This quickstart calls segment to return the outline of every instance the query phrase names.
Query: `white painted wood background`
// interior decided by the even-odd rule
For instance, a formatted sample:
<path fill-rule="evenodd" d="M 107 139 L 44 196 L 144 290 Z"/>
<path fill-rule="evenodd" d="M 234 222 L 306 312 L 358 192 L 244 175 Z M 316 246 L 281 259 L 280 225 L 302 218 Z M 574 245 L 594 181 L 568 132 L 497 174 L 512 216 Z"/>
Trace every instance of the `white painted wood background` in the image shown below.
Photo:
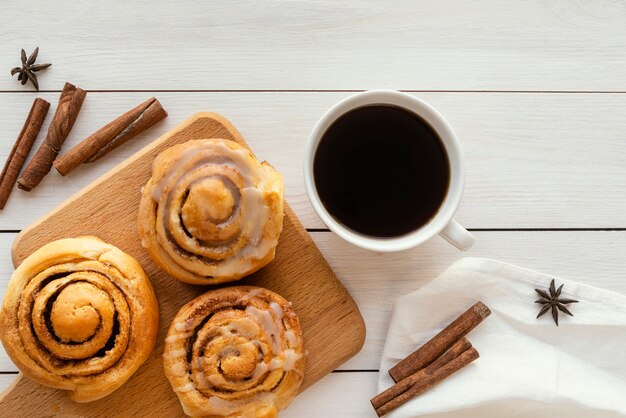
<path fill-rule="evenodd" d="M 54 65 L 40 76 L 41 96 L 53 103 L 46 123 L 51 119 L 63 82 L 70 81 L 90 92 L 64 150 L 123 112 L 154 94 L 169 112 L 168 119 L 96 163 L 81 167 L 64 179 L 53 171 L 31 194 L 16 189 L 0 217 L 0 298 L 11 274 L 10 247 L 15 233 L 194 112 L 205 110 L 223 113 L 238 127 L 260 158 L 269 160 L 285 175 L 287 198 L 361 308 L 369 332 L 362 352 L 295 400 L 283 417 L 375 417 L 368 400 L 376 393 L 377 369 L 392 305 L 397 296 L 418 289 L 463 255 L 437 237 L 420 248 L 396 254 L 375 254 L 350 246 L 326 230 L 307 202 L 302 179 L 302 159 L 307 135 L 317 118 L 333 103 L 359 89 L 388 88 L 407 90 L 433 104 L 450 120 L 462 141 L 467 159 L 467 188 L 457 219 L 476 232 L 477 243 L 467 255 L 491 257 L 626 294 L 626 4 L 625 0 L 531 1 L 382 1 L 196 2 L 114 1 L 86 3 L 67 1 L 0 2 L 0 158 L 3 164 L 36 94 L 9 76 L 9 69 L 19 64 L 19 50 L 41 46 L 40 60 Z M 7 387 L 17 370 L 0 350 L 0 388 Z"/>

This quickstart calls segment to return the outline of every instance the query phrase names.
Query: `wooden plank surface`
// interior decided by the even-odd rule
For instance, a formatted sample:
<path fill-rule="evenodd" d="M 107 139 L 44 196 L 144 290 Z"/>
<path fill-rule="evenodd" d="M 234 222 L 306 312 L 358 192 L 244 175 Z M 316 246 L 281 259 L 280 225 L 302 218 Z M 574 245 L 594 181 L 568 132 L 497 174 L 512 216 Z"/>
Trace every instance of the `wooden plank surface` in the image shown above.
<path fill-rule="evenodd" d="M 370 411 L 368 399 L 375 393 L 376 372 L 346 372 L 360 370 L 377 370 L 393 302 L 399 295 L 418 289 L 445 269 L 462 255 L 441 240 L 436 239 L 419 248 L 394 255 L 377 254 L 353 248 L 329 232 L 315 232 L 311 235 L 339 277 L 360 306 L 368 328 L 366 343 L 362 351 L 339 368 L 345 373 L 333 373 L 299 397 L 284 415 L 290 417 L 315 417 L 326 411 L 342 411 L 341 417 L 367 417 Z M 626 251 L 626 231 L 533 231 L 517 232 L 503 231 L 476 232 L 477 240 L 476 245 L 467 255 L 491 257 L 569 279 L 619 292 L 626 293 L 625 287 L 623 255 Z M 2 263 L 0 273 L 0 288 L 5 288 L 12 270 Z M 17 370 L 0 350 L 0 371 Z M 0 254 L 9 250 L 10 239 L 0 240 Z M 324 399 L 325 406 L 320 408 L 319 399 Z M 4 234 L 7 238 L 16 234 Z"/>
<path fill-rule="evenodd" d="M 626 94 L 523 94 L 501 93 L 414 93 L 432 104 L 448 118 L 461 140 L 466 158 L 466 192 L 458 213 L 459 220 L 470 228 L 543 228 L 568 227 L 597 228 L 626 227 L 626 167 L 622 161 L 626 151 Z M 115 117 L 155 94 L 170 116 L 151 129 L 96 162 L 81 167 L 64 178 L 53 170 L 33 192 L 15 190 L 0 218 L 0 229 L 21 229 L 197 110 L 212 110 L 223 114 L 233 121 L 261 158 L 270 161 L 285 177 L 287 198 L 306 228 L 319 228 L 323 225 L 310 206 L 303 185 L 302 165 L 305 144 L 310 130 L 324 111 L 350 93 L 89 93 L 73 130 L 64 146 L 66 150 Z M 33 94 L 0 94 L 0 130 L 9 138 L 0 142 L 0 156 L 6 156 L 33 100 Z M 58 98 L 57 93 L 45 93 L 41 95 L 53 103 L 48 119 L 50 120 Z"/>
<path fill-rule="evenodd" d="M 333 413 L 337 412 L 337 416 L 344 418 L 377 418 L 368 400 L 376 393 L 376 386 L 375 382 L 378 372 L 360 372 L 358 373 L 332 373 L 323 378 L 319 383 L 297 397 L 287 410 L 280 414 L 280 418 L 318 418 L 321 413 L 332 408 Z M 0 388 L 8 387 L 17 378 L 17 373 L 0 374 Z M 47 418 L 55 415 L 42 415 Z M 350 387 L 356 390 L 345 390 Z M 324 405 L 320 406 L 320 398 Z"/>
<path fill-rule="evenodd" d="M 626 10 L 623 1 L 518 1 L 496 2 L 485 0 L 462 2 L 453 0 L 431 1 L 329 1 L 325 0 L 289 2 L 236 1 L 192 2 L 155 2 L 151 1 L 77 3 L 69 0 L 58 0 L 53 2 L 26 2 L 17 7 L 4 6 L 0 37 L 0 56 L 19 63 L 19 48 L 41 45 L 41 62 L 51 61 L 55 67 L 41 76 L 43 89 L 60 89 L 64 81 L 71 80 L 88 89 L 180 89 L 366 89 L 375 88 L 455 90 L 626 90 L 625 64 Z M 18 82 L 2 76 L 0 90 L 18 90 Z"/>
<path fill-rule="evenodd" d="M 44 89 L 59 91 L 66 80 L 91 90 L 66 149 L 124 111 L 155 94 L 171 114 L 167 120 L 90 167 L 83 167 L 65 179 L 51 174 L 32 195 L 17 191 L 0 217 L 1 231 L 19 230 L 193 112 L 201 110 L 217 110 L 233 120 L 258 154 L 286 173 L 287 198 L 307 228 L 323 228 L 306 201 L 301 174 L 302 151 L 309 131 L 324 110 L 354 89 L 387 88 L 446 91 L 414 93 L 435 105 L 452 123 L 465 147 L 468 187 L 457 217 L 469 227 L 506 230 L 474 232 L 479 240 L 469 254 L 497 258 L 626 294 L 624 251 L 626 231 L 552 231 L 556 228 L 626 228 L 625 166 L 626 94 L 626 7 L 622 1 L 487 1 L 300 1 L 296 2 L 214 1 L 209 4 L 136 2 L 78 3 L 65 0 L 16 4 L 0 0 L 3 12 L 0 17 L 0 68 L 7 72 L 0 80 L 0 158 L 5 158 L 35 96 L 8 75 L 8 70 L 19 63 L 19 49 L 41 46 L 40 62 L 53 61 L 53 67 L 39 76 Z M 353 372 L 333 373 L 299 397 L 282 417 L 315 418 L 322 416 L 373 417 L 368 399 L 374 394 L 377 372 L 355 372 L 377 368 L 392 303 L 398 295 L 418 288 L 462 255 L 437 239 L 415 250 L 393 255 L 372 254 L 350 247 L 328 232 L 313 232 L 313 238 L 359 304 L 369 329 L 363 352 L 340 368 Z M 10 274 L 8 253 L 14 233 L 0 232 L 0 297 Z M 12 379 L 14 368 L 0 350 L 0 389 Z M 43 94 L 55 108 L 58 94 Z M 228 90 L 224 92 L 192 92 L 188 90 Z M 128 92 L 119 90 L 159 90 L 155 92 Z"/>
<path fill-rule="evenodd" d="M 79 404 L 70 400 L 65 392 L 38 385 L 27 378 L 22 378 L 11 390 L 0 397 L 0 410 L 12 410 L 17 415 L 35 415 L 47 410 L 48 405 L 55 404 L 57 413 L 95 416 L 150 415 L 183 415 L 178 398 L 163 374 L 161 358 L 164 340 L 172 320 L 182 305 L 206 291 L 206 286 L 190 286 L 176 280 L 155 265 L 143 247 L 137 229 L 137 210 L 141 196 L 140 191 L 152 174 L 153 159 L 160 153 L 173 145 L 196 139 L 217 137 L 233 140 L 245 145 L 243 138 L 226 119 L 216 114 L 197 113 L 67 201 L 65 205 L 23 230 L 16 238 L 12 248 L 13 265 L 18 265 L 36 249 L 53 240 L 84 235 L 95 235 L 118 247 L 138 260 L 150 278 L 159 302 L 159 333 L 154 351 L 144 365 L 120 388 L 105 398 L 85 404 Z M 276 292 L 291 302 L 299 317 L 305 343 L 307 365 L 301 390 L 305 390 L 358 352 L 363 345 L 365 334 L 364 323 L 357 307 L 287 204 L 286 203 L 284 224 L 274 260 L 268 266 L 236 283 L 261 286 Z"/>
<path fill-rule="evenodd" d="M 476 232 L 477 242 L 467 254 L 461 254 L 441 239 L 435 238 L 419 248 L 395 254 L 378 254 L 355 248 L 329 232 L 314 232 L 310 234 L 339 277 L 360 307 L 367 325 L 366 343 L 361 352 L 338 368 L 344 371 L 378 369 L 379 362 L 393 303 L 397 297 L 418 289 L 434 278 L 455 261 L 463 256 L 490 257 L 568 279 L 626 294 L 626 283 L 623 256 L 626 251 L 626 231 L 487 231 Z M 0 289 L 4 290 L 12 272 L 10 265 L 3 263 L 0 267 Z M 0 347 L 0 371 L 17 371 Z M 0 240 L 0 253 L 9 252 L 12 234 L 4 234 L 4 239 Z"/>
<path fill-rule="evenodd" d="M 279 418 L 307 418 L 331 417 L 352 418 L 373 418 L 377 417 L 369 401 L 376 393 L 376 386 L 377 372 L 358 372 L 354 373 L 332 373 L 310 389 L 299 396 L 285 412 L 281 414 Z"/>

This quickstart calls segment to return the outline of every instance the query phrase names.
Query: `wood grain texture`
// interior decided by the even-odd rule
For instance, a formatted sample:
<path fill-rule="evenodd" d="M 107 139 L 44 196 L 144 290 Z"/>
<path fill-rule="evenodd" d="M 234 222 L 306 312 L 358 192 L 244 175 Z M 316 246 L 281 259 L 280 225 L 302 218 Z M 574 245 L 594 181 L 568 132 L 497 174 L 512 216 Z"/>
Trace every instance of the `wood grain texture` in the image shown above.
<path fill-rule="evenodd" d="M 141 245 L 136 224 L 137 208 L 140 198 L 140 190 L 150 176 L 153 158 L 169 146 L 192 139 L 218 137 L 236 140 L 245 144 L 241 136 L 227 120 L 216 114 L 200 113 L 191 118 L 141 151 L 72 198 L 64 205 L 20 233 L 15 240 L 12 253 L 14 265 L 18 265 L 23 259 L 46 242 L 63 237 L 95 235 L 115 245 L 139 260 L 152 282 L 159 302 L 160 316 L 160 330 L 157 345 L 151 357 L 123 387 L 104 399 L 87 404 L 74 404 L 63 391 L 42 387 L 27 379 L 21 379 L 12 390 L 4 394 L 0 402 L 0 410 L 12 410 L 18 416 L 37 414 L 47 410 L 48 405 L 56 405 L 57 413 L 95 416 L 164 415 L 168 416 L 181 415 L 182 411 L 177 398 L 163 374 L 161 358 L 164 338 L 172 318 L 183 304 L 207 290 L 207 287 L 185 285 L 170 277 L 155 266 Z M 286 205 L 284 225 L 275 260 L 262 270 L 237 283 L 258 285 L 277 292 L 292 302 L 301 322 L 307 354 L 307 365 L 302 390 L 307 388 L 359 351 L 364 342 L 365 332 L 363 320 L 355 303 L 335 275 L 290 208 Z"/>
<path fill-rule="evenodd" d="M 322 416 L 328 416 L 328 411 L 332 411 L 333 417 L 350 418 L 375 418 L 376 416 L 368 400 L 376 391 L 376 384 L 377 372 L 366 372 L 364 373 L 332 373 L 323 378 L 320 382 L 298 396 L 290 406 L 280 414 L 280 418 L 318 418 Z M 17 378 L 17 374 L 0 374 L 0 388 L 4 388 L 14 383 Z M 39 416 L 35 415 L 28 418 L 38 418 L 42 416 L 48 418 L 55 416 L 53 407 L 46 413 Z M 164 414 L 158 417 L 165 417 Z M 320 402 L 321 398 L 325 402 Z M 12 418 L 15 416 L 7 415 Z"/>
<path fill-rule="evenodd" d="M 622 162 L 626 151 L 626 94 L 533 94 L 493 93 L 415 93 L 437 108 L 450 122 L 460 138 L 466 158 L 466 190 L 457 215 L 460 222 L 471 228 L 545 228 L 566 227 L 599 228 L 626 227 L 626 165 Z M 62 177 L 54 170 L 30 193 L 15 189 L 0 218 L 0 229 L 21 229 L 118 164 L 198 109 L 205 108 L 219 112 L 233 121 L 260 158 L 270 161 L 285 177 L 287 199 L 306 228 L 324 227 L 310 205 L 304 189 L 302 164 L 306 140 L 314 124 L 325 110 L 351 93 L 158 93 L 157 97 L 171 115 L 149 130 L 97 161 L 80 168 L 66 177 Z M 130 107 L 150 97 L 153 93 L 89 93 L 75 126 L 64 146 L 68 149 Z M 11 139 L 20 131 L 24 113 L 33 100 L 29 94 L 0 94 L 0 130 L 7 133 Z M 0 140 L 0 157 L 9 154 L 11 143 Z M 55 106 L 59 94 L 47 93 L 41 95 Z"/>
<path fill-rule="evenodd" d="M 333 373 L 327 376 L 309 390 L 300 395 L 287 410 L 280 414 L 280 418 L 318 418 L 322 417 L 343 418 L 377 418 L 369 400 L 377 392 L 376 381 L 378 377 L 378 372 L 359 372 L 357 373 Z"/>
<path fill-rule="evenodd" d="M 392 88 L 422 90 L 469 90 L 538 91 L 534 94 L 496 93 L 416 93 L 437 107 L 451 122 L 465 146 L 468 187 L 457 217 L 466 226 L 474 228 L 601 228 L 626 227 L 626 169 L 621 158 L 626 151 L 626 94 L 553 94 L 549 91 L 626 91 L 626 6 L 622 0 L 490 1 L 394 1 L 373 0 L 264 2 L 222 0 L 180 4 L 140 0 L 131 2 L 83 3 L 62 0 L 4 5 L 0 28 L 0 62 L 5 71 L 19 64 L 19 49 L 41 47 L 39 62 L 53 62 L 52 68 L 38 74 L 42 89 L 59 91 L 67 80 L 91 90 L 66 145 L 67 149 L 130 107 L 154 95 L 161 100 L 171 117 L 100 160 L 64 178 L 51 172 L 30 195 L 16 189 L 0 217 L 0 230 L 20 230 L 172 127 L 175 122 L 200 109 L 216 110 L 234 122 L 260 157 L 273 162 L 286 176 L 287 199 L 306 228 L 322 227 L 306 199 L 301 176 L 304 141 L 321 112 L 349 93 L 254 92 L 250 90 L 295 90 Z M 330 233 L 310 234 L 359 305 L 369 329 L 364 350 L 340 367 L 344 370 L 377 369 L 393 302 L 399 296 L 422 287 L 462 255 L 438 238 L 405 253 L 383 255 L 355 249 Z M 626 294 L 624 275 L 625 232 L 475 231 L 478 241 L 468 255 L 492 257 Z M 348 418 L 377 417 L 368 401 L 376 392 L 377 373 L 332 373 L 298 397 L 281 418 L 316 418 L 327 415 Z M 0 160 L 6 156 L 34 95 L 7 74 L 0 78 L 0 131 L 6 133 L 0 143 Z M 11 273 L 9 248 L 15 234 L 0 233 L 0 297 Z M 171 90 L 210 89 L 241 91 L 235 92 L 92 92 L 96 90 Z M 0 350 L 0 371 L 15 370 Z M 15 376 L 0 374 L 0 388 Z M 56 106 L 57 93 L 41 95 Z"/>
<path fill-rule="evenodd" d="M 41 46 L 40 62 L 53 62 L 52 68 L 37 74 L 42 89 L 59 89 L 66 79 L 88 89 L 364 89 L 377 88 L 420 89 L 595 90 L 626 90 L 626 46 L 626 4 L 610 0 L 496 2 L 485 0 L 466 2 L 444 0 L 435 2 L 407 0 L 389 2 L 382 0 L 265 2 L 256 0 L 175 3 L 161 1 L 156 8 L 152 1 L 78 3 L 66 0 L 52 2 L 28 2 L 3 9 L 3 23 L 0 27 L 0 57 L 15 57 L 2 68 L 8 69 L 19 64 L 19 48 Z M 17 79 L 0 77 L 0 90 L 21 90 Z"/>
<path fill-rule="evenodd" d="M 416 290 L 425 285 L 463 255 L 441 239 L 435 238 L 419 248 L 396 254 L 378 254 L 352 247 L 330 232 L 310 233 L 316 243 L 359 306 L 367 325 L 367 338 L 363 349 L 354 357 L 339 367 L 344 372 L 331 374 L 298 397 L 290 408 L 281 416 L 297 418 L 326 416 L 330 411 L 337 416 L 353 418 L 376 416 L 368 401 L 376 392 L 377 373 L 347 372 L 351 370 L 374 370 L 378 368 L 394 301 L 400 296 Z M 623 255 L 626 251 L 626 231 L 537 231 L 517 232 L 503 231 L 499 232 L 476 232 L 477 242 L 467 255 L 494 258 L 564 278 L 626 294 Z M 15 234 L 0 234 L 0 298 L 5 289 L 12 271 L 9 255 L 10 246 Z M 0 371 L 17 371 L 0 347 Z"/>
<path fill-rule="evenodd" d="M 611 232 L 603 231 L 539 231 L 517 232 L 504 231 L 500 232 L 476 232 L 477 242 L 468 253 L 461 253 L 442 239 L 436 238 L 418 248 L 395 254 L 381 254 L 355 248 L 330 232 L 315 232 L 310 234 L 334 271 L 358 304 L 367 325 L 366 343 L 359 353 L 337 368 L 344 371 L 377 369 L 384 342 L 393 304 L 398 297 L 418 289 L 435 278 L 450 265 L 463 256 L 490 257 L 560 277 L 626 294 L 623 255 L 626 251 L 626 231 Z M 0 298 L 5 290 L 12 271 L 9 253 L 14 234 L 2 234 L 0 242 Z M 0 372 L 17 370 L 0 347 Z"/>
<path fill-rule="evenodd" d="M 314 234 L 314 238 L 322 252 L 358 304 L 367 325 L 367 334 L 365 346 L 356 356 L 341 366 L 341 370 L 378 369 L 381 356 L 394 303 L 399 297 L 419 289 L 434 279 L 453 263 L 464 256 L 492 258 L 574 281 L 626 294 L 626 281 L 624 277 L 624 254 L 626 250 L 626 232 L 585 231 L 581 232 L 555 231 L 539 231 L 519 232 L 503 231 L 499 232 L 476 232 L 476 244 L 466 253 L 461 253 L 441 238 L 434 238 L 418 248 L 394 254 L 382 254 L 356 248 L 329 232 Z M 530 303 L 535 300 L 530 288 Z"/>

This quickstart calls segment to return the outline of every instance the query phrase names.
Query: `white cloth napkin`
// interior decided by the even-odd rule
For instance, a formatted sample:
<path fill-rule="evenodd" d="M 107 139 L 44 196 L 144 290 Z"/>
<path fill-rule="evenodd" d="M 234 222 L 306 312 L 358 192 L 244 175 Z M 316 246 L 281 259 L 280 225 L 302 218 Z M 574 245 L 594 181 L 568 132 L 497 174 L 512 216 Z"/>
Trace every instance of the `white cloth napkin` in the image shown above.
<path fill-rule="evenodd" d="M 395 305 L 381 362 L 378 389 L 382 391 L 394 384 L 387 371 L 433 336 L 475 302 L 480 300 L 490 307 L 492 314 L 467 336 L 480 354 L 480 358 L 421 395 L 386 416 L 394 418 L 424 416 L 449 417 L 592 417 L 597 418 L 626 416 L 626 296 L 556 277 L 557 286 L 564 283 L 562 297 L 577 299 L 579 303 L 568 305 L 574 317 L 560 314 L 557 328 L 549 312 L 536 320 L 540 305 L 532 302 L 539 298 L 534 288 L 546 289 L 553 277 L 489 259 L 466 258 L 457 262 L 438 277 L 417 291 L 399 298 Z"/>

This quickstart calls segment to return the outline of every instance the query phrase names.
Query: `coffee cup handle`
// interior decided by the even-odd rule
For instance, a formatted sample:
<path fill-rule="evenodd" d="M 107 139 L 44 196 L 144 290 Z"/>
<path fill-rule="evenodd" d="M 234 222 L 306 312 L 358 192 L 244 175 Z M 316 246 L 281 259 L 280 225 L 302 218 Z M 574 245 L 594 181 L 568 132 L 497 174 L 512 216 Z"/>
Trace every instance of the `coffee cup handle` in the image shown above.
<path fill-rule="evenodd" d="M 440 236 L 459 249 L 459 250 L 466 251 L 472 246 L 475 241 L 475 237 L 468 231 L 456 221 L 453 218 L 444 229 L 440 232 Z"/>

